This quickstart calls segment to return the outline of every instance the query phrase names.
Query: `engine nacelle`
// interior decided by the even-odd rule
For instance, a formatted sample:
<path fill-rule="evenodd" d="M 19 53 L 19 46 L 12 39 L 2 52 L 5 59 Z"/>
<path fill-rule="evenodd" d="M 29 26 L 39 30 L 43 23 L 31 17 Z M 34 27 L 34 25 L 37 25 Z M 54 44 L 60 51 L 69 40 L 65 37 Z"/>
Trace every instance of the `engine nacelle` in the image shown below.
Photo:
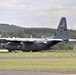
<path fill-rule="evenodd" d="M 4 43 L 3 47 L 6 49 L 11 50 L 21 50 L 21 44 L 19 43 L 15 43 L 7 42 L 9 43 Z"/>

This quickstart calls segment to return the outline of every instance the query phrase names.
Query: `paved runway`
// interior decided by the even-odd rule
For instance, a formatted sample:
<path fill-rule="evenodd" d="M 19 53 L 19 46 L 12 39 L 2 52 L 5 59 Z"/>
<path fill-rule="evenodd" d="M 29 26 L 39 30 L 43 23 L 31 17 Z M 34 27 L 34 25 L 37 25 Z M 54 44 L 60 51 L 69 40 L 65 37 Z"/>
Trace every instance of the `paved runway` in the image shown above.
<path fill-rule="evenodd" d="M 76 72 L 41 72 L 29 71 L 2 71 L 1 69 L 0 74 L 1 75 L 76 75 Z"/>

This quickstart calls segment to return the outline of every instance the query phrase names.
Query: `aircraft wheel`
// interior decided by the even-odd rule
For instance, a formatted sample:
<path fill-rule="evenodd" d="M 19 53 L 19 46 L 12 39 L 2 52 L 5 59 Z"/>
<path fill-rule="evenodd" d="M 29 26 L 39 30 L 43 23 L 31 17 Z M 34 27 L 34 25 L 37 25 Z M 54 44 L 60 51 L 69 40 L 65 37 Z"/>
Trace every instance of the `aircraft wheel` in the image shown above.
<path fill-rule="evenodd" d="M 23 52 L 30 52 L 30 50 L 25 51 L 27 50 L 23 50 Z"/>
<path fill-rule="evenodd" d="M 39 52 L 39 50 L 32 50 L 32 52 Z"/>
<path fill-rule="evenodd" d="M 8 50 L 8 52 L 12 52 L 12 50 Z"/>

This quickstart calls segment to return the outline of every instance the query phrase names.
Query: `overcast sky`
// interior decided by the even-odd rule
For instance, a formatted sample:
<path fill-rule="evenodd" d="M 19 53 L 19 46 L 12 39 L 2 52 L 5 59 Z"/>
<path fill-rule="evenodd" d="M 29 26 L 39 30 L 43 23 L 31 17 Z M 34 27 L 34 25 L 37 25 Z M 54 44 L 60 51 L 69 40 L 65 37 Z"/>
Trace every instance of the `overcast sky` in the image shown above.
<path fill-rule="evenodd" d="M 62 16 L 66 17 L 68 26 L 68 29 L 76 29 L 76 0 L 0 0 L 0 23 L 14 24 L 15 25 L 25 27 L 44 27 L 57 28 L 58 25 L 61 17 L 64 17 Z"/>

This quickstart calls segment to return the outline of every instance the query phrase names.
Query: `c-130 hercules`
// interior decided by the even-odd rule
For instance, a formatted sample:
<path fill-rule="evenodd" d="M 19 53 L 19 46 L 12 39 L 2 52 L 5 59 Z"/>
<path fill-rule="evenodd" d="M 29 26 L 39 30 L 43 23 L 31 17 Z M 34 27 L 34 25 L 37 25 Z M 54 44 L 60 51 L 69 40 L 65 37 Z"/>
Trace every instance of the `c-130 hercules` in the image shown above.
<path fill-rule="evenodd" d="M 15 50 L 21 50 L 25 52 L 30 52 L 30 51 L 34 52 L 38 52 L 43 50 L 47 50 L 51 49 L 51 47 L 60 42 L 67 41 L 68 41 L 68 37 L 67 28 L 66 18 L 64 17 L 62 17 L 60 21 L 59 25 L 56 32 L 54 36 L 43 38 L 0 38 L 0 42 L 4 43 L 3 47 L 6 49 L 8 49 L 9 52 L 11 52 Z"/>

